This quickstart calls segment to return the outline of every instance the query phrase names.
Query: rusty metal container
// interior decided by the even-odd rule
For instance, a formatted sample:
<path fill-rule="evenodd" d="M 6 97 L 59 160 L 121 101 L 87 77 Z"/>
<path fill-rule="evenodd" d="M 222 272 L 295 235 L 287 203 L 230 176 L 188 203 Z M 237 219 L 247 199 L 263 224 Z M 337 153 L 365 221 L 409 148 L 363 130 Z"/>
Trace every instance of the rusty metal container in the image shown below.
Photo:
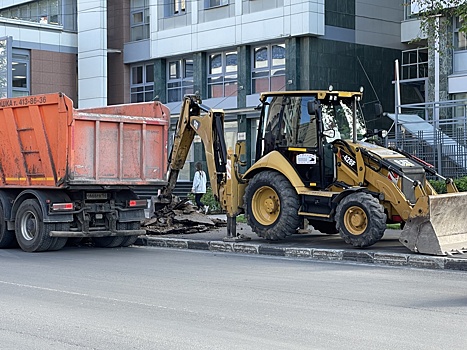
<path fill-rule="evenodd" d="M 167 140 L 170 113 L 166 107 L 158 102 L 119 105 L 90 109 L 73 109 L 72 101 L 66 96 L 60 93 L 56 93 L 0 100 L 0 187 L 66 188 L 93 185 L 129 185 L 162 185 L 166 180 Z"/>

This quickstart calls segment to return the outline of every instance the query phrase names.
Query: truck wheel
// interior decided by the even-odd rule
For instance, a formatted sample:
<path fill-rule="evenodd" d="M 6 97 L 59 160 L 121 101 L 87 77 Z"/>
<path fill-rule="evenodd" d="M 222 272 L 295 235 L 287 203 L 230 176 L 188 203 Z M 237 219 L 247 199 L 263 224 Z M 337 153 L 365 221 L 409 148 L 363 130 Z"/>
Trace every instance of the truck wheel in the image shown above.
<path fill-rule="evenodd" d="M 339 232 L 337 228 L 336 227 L 336 223 L 334 222 L 323 221 L 317 220 L 310 220 L 309 218 L 309 224 L 313 226 L 314 229 L 319 231 L 322 233 L 329 234 L 329 235 L 333 234 L 337 234 Z"/>
<path fill-rule="evenodd" d="M 1 204 L 0 205 L 0 248 L 12 248 L 16 246 L 17 246 L 16 238 L 15 236 L 15 232 L 11 230 L 7 230 L 7 222 L 6 224 L 3 208 Z"/>
<path fill-rule="evenodd" d="M 300 205 L 298 196 L 294 188 L 285 176 L 279 173 L 272 171 L 262 171 L 254 176 L 249 182 L 244 195 L 245 215 L 248 224 L 258 236 L 271 240 L 279 240 L 291 235 L 296 232 L 300 225 L 300 219 L 298 213 L 299 205 Z"/>
<path fill-rule="evenodd" d="M 138 230 L 142 227 L 141 226 L 140 222 L 130 222 L 126 223 L 117 223 L 117 229 L 126 230 Z M 123 236 L 125 237 L 122 243 L 121 244 L 122 247 L 127 247 L 135 243 L 139 236 Z"/>
<path fill-rule="evenodd" d="M 27 252 L 39 252 L 48 250 L 53 241 L 53 238 L 49 236 L 49 232 L 54 228 L 54 224 L 44 223 L 42 211 L 38 201 L 34 199 L 27 199 L 20 205 L 16 214 L 15 227 L 16 238 L 21 249 Z"/>
<path fill-rule="evenodd" d="M 56 251 L 60 250 L 67 244 L 68 238 L 64 237 L 53 237 L 53 241 L 51 245 L 48 250 L 51 251 Z M 70 223 L 56 223 L 54 229 L 54 230 L 61 231 L 69 231 L 70 227 Z"/>
<path fill-rule="evenodd" d="M 337 207 L 336 212 L 336 226 L 345 242 L 356 247 L 365 247 L 370 246 L 377 242 L 383 237 L 386 226 L 386 215 L 383 207 L 376 198 L 367 193 L 362 192 L 358 192 L 349 195 L 342 200 Z"/>
<path fill-rule="evenodd" d="M 93 239 L 95 246 L 105 248 L 114 248 L 120 246 L 126 237 L 124 236 L 108 236 L 106 237 L 93 237 Z"/>

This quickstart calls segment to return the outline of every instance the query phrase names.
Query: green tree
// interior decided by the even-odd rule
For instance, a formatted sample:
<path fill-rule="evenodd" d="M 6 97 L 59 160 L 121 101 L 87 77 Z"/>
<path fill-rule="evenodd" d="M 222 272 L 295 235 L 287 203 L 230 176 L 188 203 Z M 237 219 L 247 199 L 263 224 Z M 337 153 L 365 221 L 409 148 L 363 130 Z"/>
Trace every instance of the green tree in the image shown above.
<path fill-rule="evenodd" d="M 418 5 L 419 11 L 419 17 L 421 21 L 421 32 L 426 35 L 429 43 L 437 43 L 443 34 L 448 35 L 443 31 L 439 29 L 439 24 L 438 20 L 440 16 L 448 18 L 454 18 L 459 17 L 461 26 L 458 30 L 467 35 L 467 0 L 413 0 L 405 4 L 407 5 L 405 6 Z"/>

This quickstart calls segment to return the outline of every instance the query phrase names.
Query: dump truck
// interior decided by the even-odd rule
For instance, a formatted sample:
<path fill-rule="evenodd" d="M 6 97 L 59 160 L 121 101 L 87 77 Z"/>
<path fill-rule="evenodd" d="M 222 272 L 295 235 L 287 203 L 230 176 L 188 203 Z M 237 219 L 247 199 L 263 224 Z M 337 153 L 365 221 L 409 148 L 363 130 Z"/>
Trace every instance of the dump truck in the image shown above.
<path fill-rule="evenodd" d="M 121 105 L 82 110 L 74 109 L 72 100 L 61 93 L 56 93 L 5 99 L 0 99 L 0 248 L 10 247 L 18 244 L 23 251 L 32 252 L 61 249 L 69 239 L 91 238 L 97 246 L 106 247 L 127 246 L 135 242 L 138 236 L 145 233 L 139 224 L 145 217 L 148 200 L 137 195 L 137 192 L 155 193 L 166 184 L 167 142 L 170 113 L 166 107 L 158 102 Z"/>
<path fill-rule="evenodd" d="M 261 111 L 257 135 L 255 162 L 248 167 L 246 156 L 247 147 L 245 138 L 237 140 L 234 152 L 227 152 L 223 128 L 225 112 L 205 106 L 197 95 L 185 95 L 176 129 L 173 148 L 170 153 L 168 183 L 161 193 L 160 199 L 170 198 L 195 135 L 199 135 L 204 145 L 208 171 L 213 192 L 227 214 L 227 240 L 239 241 L 247 238 L 236 232 L 236 217 L 244 212 L 248 224 L 258 236 L 271 240 L 283 239 L 310 225 L 326 234 L 339 234 L 346 243 L 358 248 L 363 248 L 373 245 L 383 237 L 387 223 L 400 223 L 403 228 L 400 238 L 401 243 L 413 252 L 434 255 L 443 255 L 461 252 L 467 247 L 467 193 L 460 193 L 451 179 L 444 178 L 429 165 L 416 157 L 396 148 L 386 148 L 373 141 L 375 135 L 366 129 L 362 106 L 363 91 L 336 91 L 328 90 L 267 92 L 261 94 L 259 107 Z M 445 179 L 449 194 L 437 194 L 427 179 L 428 175 Z M 375 104 L 375 111 L 382 112 L 381 105 Z"/>

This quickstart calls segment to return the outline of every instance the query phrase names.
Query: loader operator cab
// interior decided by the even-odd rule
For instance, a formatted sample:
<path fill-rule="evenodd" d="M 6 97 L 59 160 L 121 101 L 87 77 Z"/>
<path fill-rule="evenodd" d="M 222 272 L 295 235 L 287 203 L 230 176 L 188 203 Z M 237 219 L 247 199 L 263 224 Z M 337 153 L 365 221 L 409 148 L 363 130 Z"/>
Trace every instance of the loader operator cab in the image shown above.
<path fill-rule="evenodd" d="M 335 164 L 332 143 L 337 139 L 352 139 L 354 125 L 356 125 L 356 138 L 361 139 L 366 132 L 364 119 L 359 106 L 354 106 L 357 100 L 354 95 L 327 91 L 301 91 L 299 92 L 275 92 L 265 93 L 261 95 L 262 108 L 256 150 L 256 160 L 273 151 L 278 151 L 285 157 L 296 170 L 305 185 L 322 189 L 326 188 L 333 183 L 335 176 Z M 354 123 L 354 112 L 356 121 Z"/>

